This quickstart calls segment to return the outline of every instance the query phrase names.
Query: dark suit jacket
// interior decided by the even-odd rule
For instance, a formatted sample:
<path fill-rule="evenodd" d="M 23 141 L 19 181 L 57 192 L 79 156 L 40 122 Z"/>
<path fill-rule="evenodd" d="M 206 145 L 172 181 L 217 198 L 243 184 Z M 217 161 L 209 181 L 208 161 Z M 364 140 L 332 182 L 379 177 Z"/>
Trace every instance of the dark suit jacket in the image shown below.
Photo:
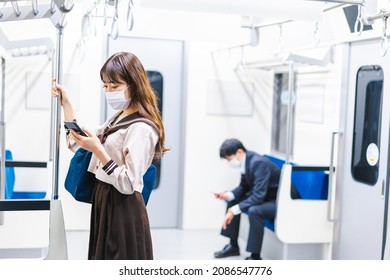
<path fill-rule="evenodd" d="M 236 199 L 240 200 L 244 199 L 238 204 L 241 211 L 246 211 L 250 206 L 262 204 L 265 201 L 276 200 L 277 191 L 281 172 L 280 168 L 277 166 L 267 158 L 260 155 L 254 152 L 248 151 L 246 153 L 245 170 L 245 174 L 242 175 L 240 185 L 232 191 Z"/>

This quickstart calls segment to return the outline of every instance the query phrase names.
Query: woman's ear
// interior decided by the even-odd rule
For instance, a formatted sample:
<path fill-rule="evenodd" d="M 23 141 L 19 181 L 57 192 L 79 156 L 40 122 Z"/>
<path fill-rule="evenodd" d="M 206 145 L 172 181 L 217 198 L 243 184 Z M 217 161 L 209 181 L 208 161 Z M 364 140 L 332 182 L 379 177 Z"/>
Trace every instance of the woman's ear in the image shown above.
<path fill-rule="evenodd" d="M 131 94 L 130 87 L 128 87 L 125 92 L 125 98 L 127 99 L 131 98 Z"/>

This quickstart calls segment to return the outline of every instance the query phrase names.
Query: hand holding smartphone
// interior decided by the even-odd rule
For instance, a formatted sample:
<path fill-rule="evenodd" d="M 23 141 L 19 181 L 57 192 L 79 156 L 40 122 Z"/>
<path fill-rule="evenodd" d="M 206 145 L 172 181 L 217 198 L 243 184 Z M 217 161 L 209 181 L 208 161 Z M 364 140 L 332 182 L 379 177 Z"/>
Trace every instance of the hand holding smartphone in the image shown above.
<path fill-rule="evenodd" d="M 75 121 L 64 121 L 65 128 L 70 129 L 71 129 L 79 134 L 83 136 L 88 137 L 88 136 Z"/>
<path fill-rule="evenodd" d="M 221 192 L 217 192 L 211 191 L 209 192 L 212 193 L 215 197 L 215 198 L 219 199 L 224 200 L 228 199 L 228 197 L 225 193 Z"/>

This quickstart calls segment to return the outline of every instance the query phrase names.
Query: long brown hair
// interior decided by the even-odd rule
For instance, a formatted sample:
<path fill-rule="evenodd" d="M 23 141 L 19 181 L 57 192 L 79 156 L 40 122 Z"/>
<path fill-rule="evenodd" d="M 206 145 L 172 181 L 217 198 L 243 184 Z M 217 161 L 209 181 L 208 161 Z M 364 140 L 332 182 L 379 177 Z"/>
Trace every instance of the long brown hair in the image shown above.
<path fill-rule="evenodd" d="M 157 103 L 157 96 L 150 84 L 143 66 L 139 59 L 134 54 L 127 52 L 118 52 L 107 59 L 100 71 L 101 81 L 105 78 L 109 79 L 110 82 L 115 83 L 119 83 L 124 81 L 128 84 L 131 93 L 132 103 L 137 105 L 138 111 L 139 114 L 155 123 L 159 131 L 159 144 L 162 149 L 156 149 L 155 157 L 160 158 L 163 154 L 169 150 L 169 149 L 165 147 L 165 132 L 160 112 Z"/>

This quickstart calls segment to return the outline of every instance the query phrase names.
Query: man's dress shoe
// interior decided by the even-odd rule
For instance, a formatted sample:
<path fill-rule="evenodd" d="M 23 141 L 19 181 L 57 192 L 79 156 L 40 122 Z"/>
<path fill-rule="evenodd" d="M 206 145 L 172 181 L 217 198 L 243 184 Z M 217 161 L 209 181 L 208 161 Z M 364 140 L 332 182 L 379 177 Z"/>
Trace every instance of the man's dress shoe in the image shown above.
<path fill-rule="evenodd" d="M 256 259 L 251 256 L 247 257 L 246 256 L 245 260 L 262 260 L 262 258 Z"/>
<path fill-rule="evenodd" d="M 230 244 L 228 244 L 220 251 L 215 252 L 214 255 L 215 258 L 223 258 L 232 256 L 236 256 L 240 255 L 239 246 L 235 247 Z"/>

